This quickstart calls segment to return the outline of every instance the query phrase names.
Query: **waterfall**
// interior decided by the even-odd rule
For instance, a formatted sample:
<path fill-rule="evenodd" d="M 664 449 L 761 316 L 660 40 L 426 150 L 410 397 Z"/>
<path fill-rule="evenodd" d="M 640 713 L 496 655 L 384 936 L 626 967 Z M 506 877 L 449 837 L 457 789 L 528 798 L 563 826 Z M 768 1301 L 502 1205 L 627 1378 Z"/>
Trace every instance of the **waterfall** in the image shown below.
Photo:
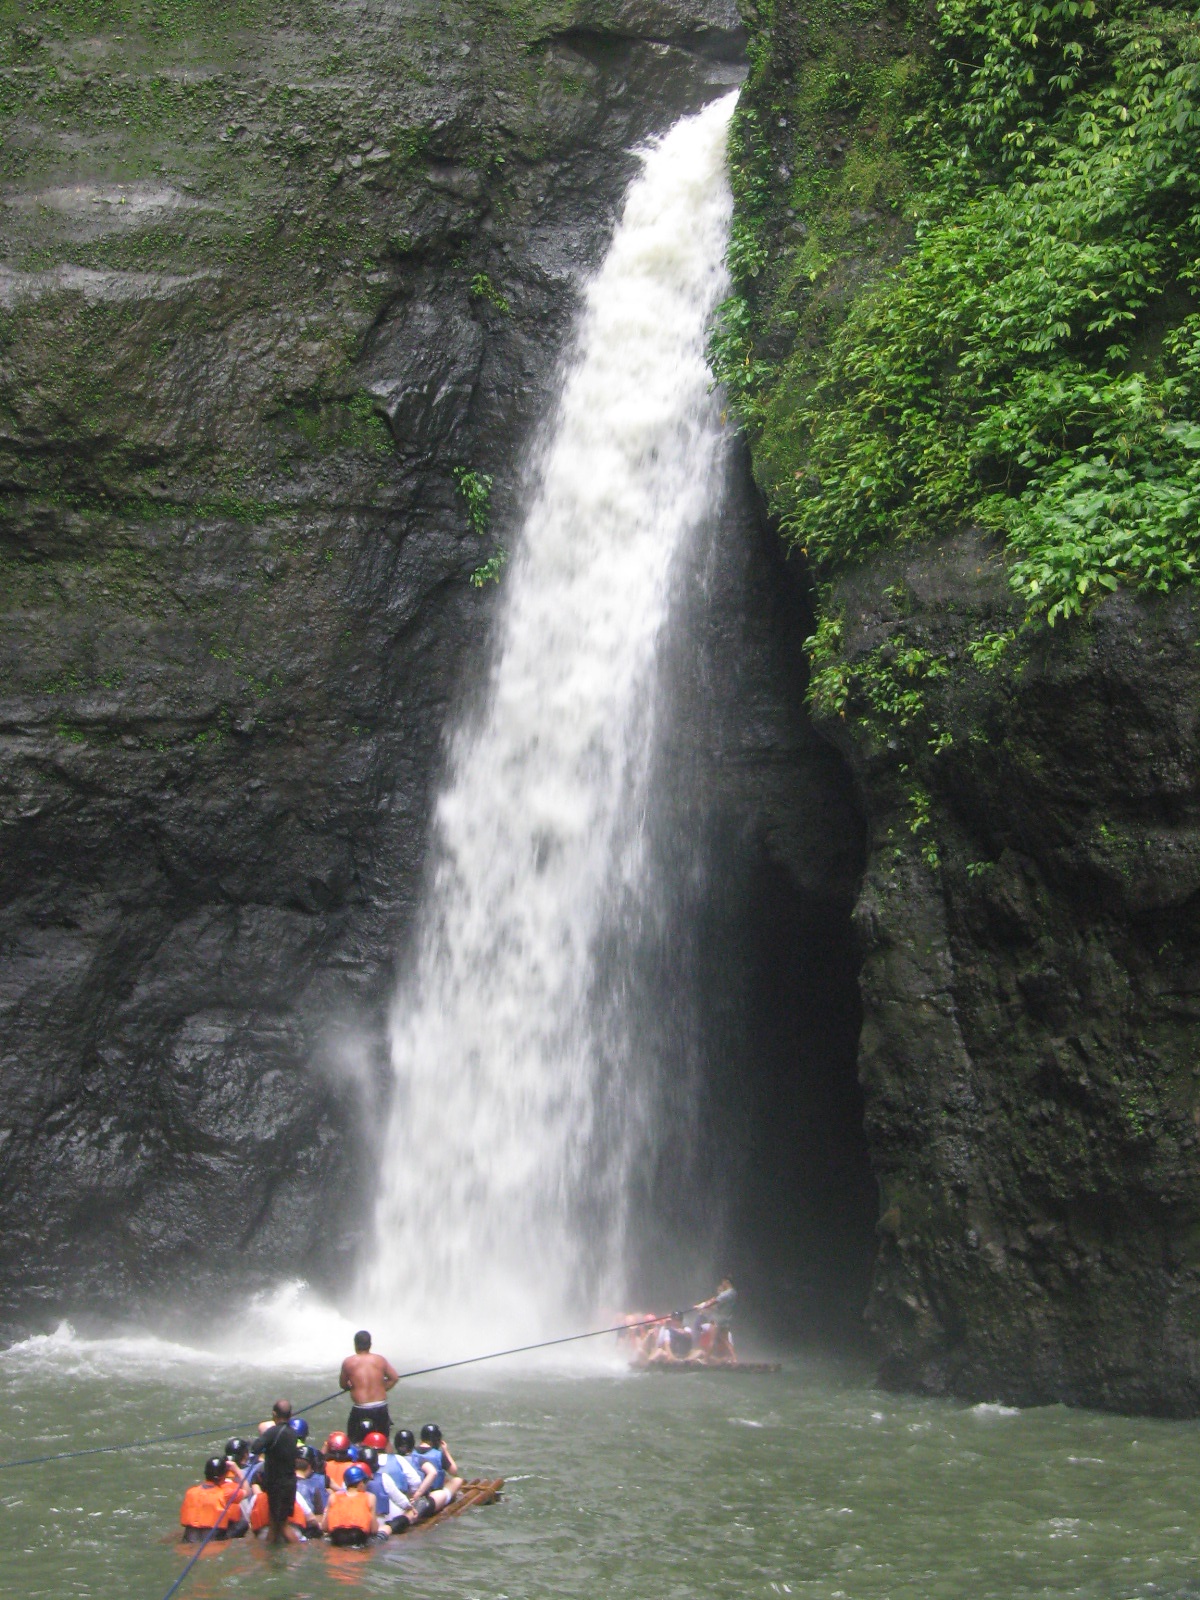
<path fill-rule="evenodd" d="M 395 1002 L 390 1026 L 394 1092 L 366 1291 L 387 1320 L 426 1308 L 440 1344 L 478 1346 L 480 1334 L 534 1337 L 619 1296 L 629 1177 L 643 1140 L 653 1137 L 654 1086 L 619 1002 L 621 958 L 645 891 L 641 841 L 654 714 L 656 645 L 668 614 L 674 559 L 713 508 L 721 486 L 722 420 L 705 361 L 706 326 L 727 285 L 723 262 L 731 205 L 725 167 L 726 134 L 736 94 L 684 119 L 644 151 L 605 260 L 588 285 L 557 412 L 546 425 L 527 518 L 505 584 L 485 713 L 459 729 L 434 822 L 434 861 L 412 969 Z"/>

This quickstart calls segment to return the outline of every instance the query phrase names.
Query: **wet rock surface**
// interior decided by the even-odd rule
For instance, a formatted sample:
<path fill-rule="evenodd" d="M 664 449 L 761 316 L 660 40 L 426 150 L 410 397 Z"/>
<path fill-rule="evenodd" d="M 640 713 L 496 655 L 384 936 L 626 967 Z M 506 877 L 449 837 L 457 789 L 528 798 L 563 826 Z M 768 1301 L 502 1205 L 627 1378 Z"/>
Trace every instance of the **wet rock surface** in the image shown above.
<path fill-rule="evenodd" d="M 386 1093 L 383 1016 L 420 893 L 427 824 L 449 718 L 484 672 L 494 586 L 468 580 L 514 534 L 533 428 L 549 406 L 581 279 L 603 250 L 638 141 L 734 82 L 742 37 L 733 8 L 716 3 L 532 8 L 489 20 L 419 5 L 262 8 L 248 2 L 231 25 L 98 27 L 36 16 L 7 43 L 0 291 L 0 561 L 4 616 L 0 647 L 0 953 L 1 1162 L 7 1221 L 0 1244 L 0 1320 L 16 1331 L 83 1304 L 130 1316 L 164 1287 L 301 1273 L 343 1278 L 363 1238 Z M 471 517 L 461 474 L 493 480 L 487 513 Z"/>
<path fill-rule="evenodd" d="M 866 824 L 864 876 L 854 912 L 863 1017 L 858 1059 L 871 1164 L 879 1186 L 874 1280 L 867 1310 L 887 1383 L 984 1401 L 1076 1403 L 1190 1416 L 1200 1410 L 1197 1225 L 1200 1220 L 1200 1014 L 1196 1010 L 1200 679 L 1195 595 L 1143 601 L 1119 594 L 1065 624 L 1026 628 L 1001 552 L 970 526 L 918 529 L 898 522 L 892 535 L 845 550 L 821 574 L 815 609 L 839 641 L 814 642 L 825 690 L 821 730 L 847 757 Z M 743 99 L 749 140 L 762 139 L 761 183 L 743 192 L 740 222 L 763 247 L 753 282 L 742 276 L 757 358 L 788 381 L 753 451 L 756 476 L 783 516 L 804 455 L 787 446 L 787 399 L 830 377 L 825 360 L 851 303 L 903 264 L 923 202 L 913 198 L 923 159 L 896 110 L 932 68 L 927 9 L 880 4 L 829 7 L 782 3 L 748 10 L 755 67 Z M 803 350 L 803 382 L 788 360 Z M 879 486 L 864 468 L 864 496 Z"/>
<path fill-rule="evenodd" d="M 855 1068 L 859 1032 L 858 951 L 850 922 L 865 863 L 866 835 L 858 793 L 846 759 L 813 725 L 804 705 L 808 670 L 803 644 L 813 620 L 803 563 L 787 557 L 753 487 L 748 453 L 740 441 L 730 454 L 721 515 L 684 554 L 663 663 L 647 872 L 662 901 L 634 969 L 646 987 L 637 1030 L 672 1086 L 639 1233 L 646 1304 L 685 1262 L 701 1282 L 717 1260 L 731 1263 L 757 1328 L 789 1341 L 800 1335 L 860 1344 L 875 1245 L 876 1189 L 863 1136 L 864 1106 Z"/>
<path fill-rule="evenodd" d="M 982 617 L 999 633 L 1015 620 L 1003 569 L 987 540 L 969 535 L 873 563 L 839 587 L 854 660 L 899 634 L 950 663 L 952 670 L 926 691 L 943 748 L 917 752 L 899 731 L 891 746 L 847 722 L 841 737 L 863 784 L 869 818 L 869 865 L 856 910 L 864 1020 L 859 1061 L 872 1163 L 880 1185 L 879 1253 L 868 1314 L 882 1345 L 884 1378 L 900 1385 L 1031 1404 L 1054 1400 L 1183 1415 L 1200 1409 L 1196 1332 L 1200 1295 L 1200 1085 L 1196 1063 L 1200 937 L 1196 897 L 1200 831 L 1200 678 L 1196 664 L 1200 611 L 1191 595 L 1153 603 L 1118 595 L 1098 607 L 1087 625 L 1042 632 L 983 673 L 970 667 L 962 643 Z M 914 784 L 928 796 L 928 810 L 913 806 Z"/>

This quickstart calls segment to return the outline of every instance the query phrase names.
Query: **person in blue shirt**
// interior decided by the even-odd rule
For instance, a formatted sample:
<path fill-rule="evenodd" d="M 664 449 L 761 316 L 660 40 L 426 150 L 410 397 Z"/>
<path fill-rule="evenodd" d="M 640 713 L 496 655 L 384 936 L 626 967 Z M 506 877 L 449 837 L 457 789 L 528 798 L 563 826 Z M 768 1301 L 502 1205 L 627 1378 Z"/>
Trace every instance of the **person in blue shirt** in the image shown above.
<path fill-rule="evenodd" d="M 319 1522 L 327 1506 L 328 1492 L 325 1477 L 317 1471 L 318 1453 L 312 1446 L 302 1445 L 297 1453 L 296 1472 L 297 1481 L 296 1502 L 305 1514 L 308 1537 L 320 1537 Z"/>
<path fill-rule="evenodd" d="M 433 1509 L 426 1496 L 435 1476 L 433 1465 L 417 1466 L 412 1459 L 416 1439 L 410 1430 L 401 1427 L 394 1434 L 394 1451 L 383 1457 L 380 1463 L 380 1471 L 392 1508 L 389 1519 L 394 1532 L 403 1531 L 422 1515 L 428 1515 Z"/>
<path fill-rule="evenodd" d="M 376 1504 L 376 1513 L 381 1523 L 390 1523 L 392 1518 L 398 1513 L 393 1508 L 390 1494 L 381 1469 L 381 1461 L 377 1450 L 373 1447 L 360 1446 L 361 1460 L 369 1475 L 365 1488 L 374 1497 Z"/>
<path fill-rule="evenodd" d="M 434 1467 L 435 1477 L 428 1493 L 438 1511 L 452 1502 L 462 1485 L 462 1479 L 458 1474 L 458 1468 L 437 1424 L 428 1422 L 421 1429 L 419 1445 L 413 1454 L 413 1465 L 420 1466 L 424 1463 Z"/>

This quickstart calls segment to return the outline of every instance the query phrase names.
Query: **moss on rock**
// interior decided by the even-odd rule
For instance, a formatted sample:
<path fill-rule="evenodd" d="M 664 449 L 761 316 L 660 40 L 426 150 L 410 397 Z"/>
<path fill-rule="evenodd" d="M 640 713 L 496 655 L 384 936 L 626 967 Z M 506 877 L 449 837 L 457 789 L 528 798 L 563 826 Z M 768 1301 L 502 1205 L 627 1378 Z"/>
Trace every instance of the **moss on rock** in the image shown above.
<path fill-rule="evenodd" d="M 1192 98 L 1200 82 L 1200 36 L 1187 8 L 1110 4 L 1030 7 L 1001 0 L 808 8 L 777 2 L 750 7 L 753 70 L 736 129 L 734 290 L 714 354 L 749 431 L 756 472 L 781 529 L 817 583 L 810 701 L 858 774 L 870 821 L 870 859 L 857 910 L 864 1017 L 859 1063 L 880 1193 L 879 1254 L 869 1312 L 889 1381 L 986 1399 L 1062 1400 L 1185 1414 L 1198 1411 L 1200 1036 L 1200 755 L 1195 742 L 1200 690 L 1192 512 L 1191 359 L 1197 182 Z"/>

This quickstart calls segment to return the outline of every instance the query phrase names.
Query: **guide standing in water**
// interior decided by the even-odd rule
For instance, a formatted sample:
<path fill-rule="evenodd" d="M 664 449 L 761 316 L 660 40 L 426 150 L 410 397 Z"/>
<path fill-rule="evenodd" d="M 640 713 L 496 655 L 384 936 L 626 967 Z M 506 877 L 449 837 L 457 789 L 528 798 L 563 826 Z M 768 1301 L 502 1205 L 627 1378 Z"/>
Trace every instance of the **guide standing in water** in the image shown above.
<path fill-rule="evenodd" d="M 296 1489 L 296 1463 L 299 1440 L 297 1432 L 291 1427 L 292 1406 L 290 1401 L 280 1398 L 273 1407 L 271 1423 L 264 1426 L 257 1440 L 251 1447 L 251 1455 L 262 1455 L 264 1463 L 262 1482 L 268 1505 L 268 1542 L 275 1543 L 291 1542 L 299 1537 L 298 1532 L 289 1526 L 295 1507 Z"/>
<path fill-rule="evenodd" d="M 354 1335 L 355 1354 L 343 1360 L 339 1378 L 341 1388 L 350 1392 L 352 1404 L 346 1431 L 350 1443 L 359 1444 L 368 1432 L 377 1431 L 386 1435 L 390 1434 L 392 1425 L 387 1403 L 387 1393 L 399 1380 L 399 1374 L 385 1357 L 371 1352 L 371 1334 L 364 1329 Z"/>

